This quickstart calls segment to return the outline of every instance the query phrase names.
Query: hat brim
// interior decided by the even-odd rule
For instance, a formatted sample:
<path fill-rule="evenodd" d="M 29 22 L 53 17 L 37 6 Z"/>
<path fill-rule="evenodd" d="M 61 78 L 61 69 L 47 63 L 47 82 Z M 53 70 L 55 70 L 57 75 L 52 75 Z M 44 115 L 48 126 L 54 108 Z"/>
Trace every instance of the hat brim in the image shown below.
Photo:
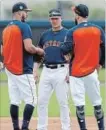
<path fill-rule="evenodd" d="M 24 11 L 31 12 L 32 12 L 32 9 L 24 9 Z"/>
<path fill-rule="evenodd" d="M 76 6 L 72 6 L 71 9 L 74 13 L 75 12 Z"/>
<path fill-rule="evenodd" d="M 60 16 L 50 16 L 50 18 L 58 18 L 62 16 Z"/>

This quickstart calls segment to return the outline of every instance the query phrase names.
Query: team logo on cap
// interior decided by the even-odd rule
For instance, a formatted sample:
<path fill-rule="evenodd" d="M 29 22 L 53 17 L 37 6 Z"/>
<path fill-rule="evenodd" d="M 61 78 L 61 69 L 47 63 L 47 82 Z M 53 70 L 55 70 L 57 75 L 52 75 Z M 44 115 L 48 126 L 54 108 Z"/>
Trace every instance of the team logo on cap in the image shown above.
<path fill-rule="evenodd" d="M 56 12 L 52 12 L 52 15 L 57 15 L 60 14 Z"/>
<path fill-rule="evenodd" d="M 23 8 L 23 6 L 18 7 L 20 8 L 21 11 Z"/>

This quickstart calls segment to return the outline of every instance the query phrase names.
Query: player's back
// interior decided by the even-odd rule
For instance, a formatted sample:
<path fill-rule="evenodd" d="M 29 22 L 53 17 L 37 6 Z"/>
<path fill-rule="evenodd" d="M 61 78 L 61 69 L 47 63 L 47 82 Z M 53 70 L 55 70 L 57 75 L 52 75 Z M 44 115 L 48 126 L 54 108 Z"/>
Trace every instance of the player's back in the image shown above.
<path fill-rule="evenodd" d="M 75 76 L 82 76 L 87 75 L 95 70 L 95 69 L 99 63 L 99 51 L 101 40 L 101 31 L 98 26 L 94 25 L 90 23 L 81 23 L 81 24 L 77 26 L 73 32 L 74 49 L 74 58 L 72 64 L 72 70 L 71 74 Z"/>
<path fill-rule="evenodd" d="M 23 50 L 22 41 L 22 36 L 20 28 L 16 25 L 17 22 L 16 21 L 12 22 L 14 21 L 10 22 L 8 26 L 4 29 L 3 34 L 3 49 L 4 63 L 8 70 L 9 69 L 12 73 L 14 70 L 14 73 L 18 72 L 19 73 L 23 73 L 21 72 L 22 70 L 22 48 Z"/>
<path fill-rule="evenodd" d="M 32 38 L 31 34 L 30 33 L 30 29 L 28 25 L 27 24 L 17 20 L 12 20 L 14 21 L 11 21 L 8 25 L 3 31 L 2 39 L 3 41 L 3 50 L 4 64 L 8 70 L 15 74 L 32 73 L 33 61 L 33 56 L 27 52 L 26 51 L 24 48 L 23 40 L 27 38 Z"/>

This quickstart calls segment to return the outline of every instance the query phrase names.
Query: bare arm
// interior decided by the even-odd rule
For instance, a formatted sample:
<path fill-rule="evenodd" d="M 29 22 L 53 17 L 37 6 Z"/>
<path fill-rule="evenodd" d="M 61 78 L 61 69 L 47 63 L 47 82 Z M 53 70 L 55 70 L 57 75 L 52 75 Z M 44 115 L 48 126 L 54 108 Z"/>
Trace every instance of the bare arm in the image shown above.
<path fill-rule="evenodd" d="M 36 82 L 36 84 L 39 80 L 39 75 L 38 71 L 41 64 L 41 63 L 34 62 L 33 72 L 34 78 Z"/>
<path fill-rule="evenodd" d="M 25 39 L 24 42 L 24 46 L 26 51 L 32 54 L 35 54 L 44 55 L 44 50 L 40 48 L 36 47 L 32 44 L 32 40 L 29 38 L 27 39 Z"/>

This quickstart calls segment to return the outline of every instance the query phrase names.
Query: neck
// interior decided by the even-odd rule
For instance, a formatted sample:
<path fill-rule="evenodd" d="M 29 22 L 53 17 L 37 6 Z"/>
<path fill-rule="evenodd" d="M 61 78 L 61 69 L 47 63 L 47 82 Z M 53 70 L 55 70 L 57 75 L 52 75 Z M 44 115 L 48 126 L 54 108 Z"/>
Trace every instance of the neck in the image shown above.
<path fill-rule="evenodd" d="M 21 19 L 17 16 L 13 16 L 13 20 L 16 20 L 21 21 Z"/>
<path fill-rule="evenodd" d="M 87 22 L 87 19 L 80 19 L 78 22 L 79 24 L 83 22 Z"/>
<path fill-rule="evenodd" d="M 64 26 L 61 26 L 57 27 L 52 27 L 53 32 L 54 31 L 58 31 L 62 29 L 63 27 Z"/>

